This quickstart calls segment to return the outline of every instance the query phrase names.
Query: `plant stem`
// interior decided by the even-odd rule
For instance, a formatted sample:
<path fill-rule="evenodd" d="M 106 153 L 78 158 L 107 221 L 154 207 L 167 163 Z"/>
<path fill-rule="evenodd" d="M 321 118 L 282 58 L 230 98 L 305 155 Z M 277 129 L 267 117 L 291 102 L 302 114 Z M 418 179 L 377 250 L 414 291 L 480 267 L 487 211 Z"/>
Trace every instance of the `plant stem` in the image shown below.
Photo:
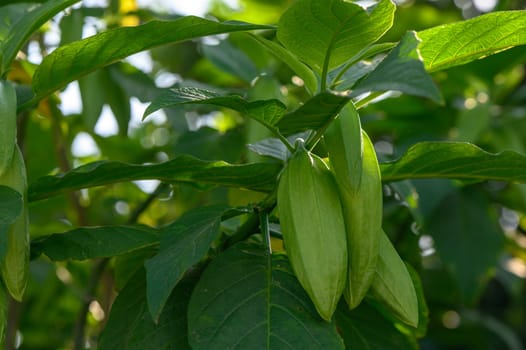
<path fill-rule="evenodd" d="M 265 211 L 261 211 L 259 214 L 260 227 L 265 240 L 265 241 L 268 251 L 269 254 L 272 254 L 272 250 L 270 234 L 269 227 L 268 214 L 269 213 Z"/>

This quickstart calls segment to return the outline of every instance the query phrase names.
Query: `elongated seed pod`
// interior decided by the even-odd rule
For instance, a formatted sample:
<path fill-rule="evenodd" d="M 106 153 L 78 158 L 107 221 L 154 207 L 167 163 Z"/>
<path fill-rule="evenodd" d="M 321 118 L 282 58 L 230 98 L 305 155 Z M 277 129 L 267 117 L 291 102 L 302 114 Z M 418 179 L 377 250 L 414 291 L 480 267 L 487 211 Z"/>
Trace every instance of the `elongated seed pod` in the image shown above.
<path fill-rule="evenodd" d="M 342 110 L 337 118 L 331 124 L 324 134 L 325 145 L 329 155 L 332 168 L 339 187 L 351 193 L 358 190 L 361 180 L 362 170 L 363 146 L 361 126 L 359 115 L 351 101 Z"/>
<path fill-rule="evenodd" d="M 280 178 L 278 187 L 277 200 L 282 232 L 287 253 L 293 269 L 299 281 L 310 297 L 321 317 L 330 322 L 346 283 L 347 265 L 347 251 L 345 227 L 339 198 L 335 181 L 332 174 L 323 160 L 307 151 L 302 143 L 289 160 Z"/>
<path fill-rule="evenodd" d="M 405 264 L 400 257 L 385 233 L 381 231 L 380 238 L 379 255 L 375 277 L 371 286 L 371 293 L 373 297 L 384 304 L 401 321 L 411 326 L 418 327 L 418 301 L 413 282 Z"/>
<path fill-rule="evenodd" d="M 9 228 L 6 236 L 7 248 L 6 254 L 0 266 L 2 275 L 6 288 L 15 300 L 21 301 L 27 284 L 29 269 L 29 241 L 27 201 L 27 182 L 25 166 L 21 152 L 17 145 L 15 147 L 11 163 L 0 179 L 0 184 L 10 187 L 22 194 L 24 199 L 24 208 L 22 213 Z"/>
<path fill-rule="evenodd" d="M 17 103 L 15 90 L 12 84 L 8 81 L 0 80 L 0 176 L 6 171 L 10 164 L 14 150 L 16 139 L 16 113 Z"/>
<path fill-rule="evenodd" d="M 379 246 L 379 232 L 382 222 L 382 193 L 381 176 L 374 148 L 366 133 L 362 131 L 363 147 L 363 153 L 360 186 L 354 191 L 349 191 L 339 183 L 340 195 L 343 210 L 347 236 L 349 260 L 348 273 L 348 280 L 344 295 L 348 305 L 352 309 L 358 306 L 365 296 L 373 280 L 375 272 Z"/>

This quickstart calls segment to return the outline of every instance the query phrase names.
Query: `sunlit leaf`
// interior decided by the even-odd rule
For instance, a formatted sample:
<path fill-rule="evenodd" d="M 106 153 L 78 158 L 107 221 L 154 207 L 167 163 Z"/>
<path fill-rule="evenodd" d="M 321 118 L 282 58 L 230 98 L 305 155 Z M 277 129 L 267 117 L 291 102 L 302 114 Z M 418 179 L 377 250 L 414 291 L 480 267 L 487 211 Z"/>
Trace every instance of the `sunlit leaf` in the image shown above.
<path fill-rule="evenodd" d="M 277 35 L 281 43 L 294 54 L 318 72 L 321 73 L 325 64 L 332 69 L 344 63 L 349 58 L 355 55 L 362 49 L 378 40 L 393 24 L 395 5 L 389 0 L 382 0 L 369 11 L 356 4 L 339 0 L 306 0 L 296 2 L 292 5 L 288 9 L 280 18 Z"/>
<path fill-rule="evenodd" d="M 161 45 L 216 34 L 269 28 L 269 26 L 256 25 L 239 22 L 225 22 L 221 23 L 197 17 L 188 16 L 171 21 L 152 21 L 136 27 L 123 27 L 106 31 L 87 38 L 58 48 L 45 58 L 35 73 L 33 86 L 37 97 L 45 96 L 88 73 L 117 61 L 138 52 L 143 51 Z"/>
<path fill-rule="evenodd" d="M 381 164 L 382 181 L 395 181 L 407 179 L 440 178 L 461 179 L 481 181 L 488 180 L 519 182 L 526 182 L 526 157 L 513 151 L 505 151 L 495 154 L 489 153 L 470 143 L 454 142 L 422 142 L 414 145 L 399 159 L 395 161 Z"/>
<path fill-rule="evenodd" d="M 81 0 L 50 0 L 26 13 L 10 28 L 8 33 L 5 38 L 1 43 L 0 48 L 0 76 L 5 75 L 17 53 L 26 42 L 33 32 L 40 28 L 43 24 L 59 12 L 68 7 L 76 3 Z"/>
<path fill-rule="evenodd" d="M 467 63 L 510 48 L 516 46 L 526 44 L 526 11 L 498 11 L 464 21 L 438 26 L 418 32 L 418 36 L 422 41 L 419 47 L 427 70 L 432 72 Z"/>

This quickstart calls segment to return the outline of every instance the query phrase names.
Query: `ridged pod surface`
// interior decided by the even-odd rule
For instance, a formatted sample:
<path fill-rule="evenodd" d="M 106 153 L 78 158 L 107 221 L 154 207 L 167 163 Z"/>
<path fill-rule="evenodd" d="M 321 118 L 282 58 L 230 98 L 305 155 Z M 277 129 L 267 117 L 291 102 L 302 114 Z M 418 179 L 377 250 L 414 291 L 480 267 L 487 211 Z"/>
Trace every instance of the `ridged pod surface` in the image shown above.
<path fill-rule="evenodd" d="M 358 153 L 356 149 L 349 150 L 342 142 L 326 142 L 333 172 L 337 181 L 341 200 L 346 229 L 349 259 L 347 286 L 343 294 L 351 309 L 357 307 L 364 298 L 372 283 L 376 269 L 380 236 L 379 231 L 382 225 L 382 186 L 380 170 L 373 144 L 365 132 L 360 130 L 362 151 Z M 350 134 L 343 128 L 331 130 L 339 138 L 355 137 L 358 133 L 354 129 Z M 355 122 L 342 120 L 339 124 L 335 124 L 336 128 L 353 123 L 355 128 L 360 126 Z M 355 148 L 361 143 L 348 141 L 347 145 L 355 144 Z M 361 152 L 361 160 L 355 159 Z M 348 162 L 347 166 L 341 163 Z M 332 134 L 329 138 L 336 137 Z M 340 155 L 344 153 L 347 157 Z"/>
<path fill-rule="evenodd" d="M 363 144 L 360 118 L 352 102 L 349 102 L 341 111 L 336 119 L 329 126 L 324 135 L 325 145 L 330 157 L 330 163 L 334 173 L 338 186 L 348 192 L 353 192 L 358 189 L 361 181 L 361 175 L 363 152 Z"/>
<path fill-rule="evenodd" d="M 330 321 L 340 299 L 346 283 L 347 267 L 347 249 L 345 228 L 340 201 L 335 181 L 332 174 L 325 163 L 317 156 L 308 152 L 303 145 L 299 144 L 296 152 L 291 156 L 279 180 L 277 199 L 281 228 L 287 253 L 293 269 L 300 283 L 309 295 L 321 317 L 326 320 Z"/>
<path fill-rule="evenodd" d="M 7 289 L 11 295 L 15 300 L 21 301 L 27 284 L 29 269 L 29 228 L 27 205 L 25 205 L 22 213 L 9 228 L 6 236 L 1 239 L 8 244 L 6 254 L 0 266 L 4 282 Z M 6 186 L 10 187 L 22 194 L 25 203 L 27 199 L 27 181 L 25 165 L 20 149 L 15 145 L 11 163 L 0 179 L 0 184 Z"/>
<path fill-rule="evenodd" d="M 10 164 L 14 150 L 16 139 L 16 113 L 17 103 L 15 90 L 12 84 L 8 81 L 0 80 L 0 176 L 6 171 Z"/>
<path fill-rule="evenodd" d="M 405 264 L 385 233 L 381 231 L 380 238 L 379 255 L 375 277 L 371 286 L 371 294 L 378 300 L 388 307 L 393 314 L 404 323 L 414 327 L 418 327 L 418 301 L 413 282 Z"/>

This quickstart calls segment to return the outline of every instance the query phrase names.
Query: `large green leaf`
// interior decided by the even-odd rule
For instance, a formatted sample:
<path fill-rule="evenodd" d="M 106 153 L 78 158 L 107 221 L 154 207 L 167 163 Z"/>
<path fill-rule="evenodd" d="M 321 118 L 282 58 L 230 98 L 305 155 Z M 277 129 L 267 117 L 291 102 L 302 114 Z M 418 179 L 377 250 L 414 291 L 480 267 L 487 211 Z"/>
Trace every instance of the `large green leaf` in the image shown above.
<path fill-rule="evenodd" d="M 526 44 L 526 11 L 499 11 L 480 16 L 469 20 L 439 26 L 418 32 L 418 36 L 422 41 L 419 47 L 427 70 L 432 72 L 467 63 L 510 48 L 516 46 Z"/>
<path fill-rule="evenodd" d="M 148 306 L 153 319 L 157 321 L 172 291 L 188 269 L 198 262 L 205 256 L 213 241 L 219 236 L 222 217 L 230 208 L 223 206 L 213 206 L 211 207 L 201 207 L 186 213 L 175 222 L 163 229 L 159 253 L 145 263 L 147 274 L 147 294 Z"/>
<path fill-rule="evenodd" d="M 349 96 L 332 94 L 327 92 L 322 92 L 306 101 L 304 104 L 294 111 L 285 115 L 278 121 L 277 126 L 282 134 L 289 135 L 301 132 L 310 129 L 314 129 L 315 130 L 324 126 L 334 118 L 349 101 Z"/>
<path fill-rule="evenodd" d="M 32 255 L 37 255 L 44 254 L 54 261 L 71 260 L 82 260 L 99 258 L 125 254 L 143 248 L 158 245 L 160 238 L 158 230 L 144 226 L 102 226 L 100 227 L 88 227 L 78 228 L 68 232 L 50 235 L 36 240 L 32 242 L 31 249 Z"/>
<path fill-rule="evenodd" d="M 32 34 L 57 13 L 79 1 L 80 0 L 50 0 L 26 13 L 10 28 L 4 40 L 0 42 L 0 77 L 4 75 L 8 70 L 13 60 L 18 52 Z"/>
<path fill-rule="evenodd" d="M 258 25 L 239 22 L 225 22 L 221 23 L 197 17 L 189 16 L 170 21 L 152 21 L 136 27 L 123 27 L 107 31 L 73 43 L 59 47 L 44 59 L 34 75 L 34 90 L 38 98 L 45 96 L 88 73 L 97 69 L 115 62 L 135 53 L 168 43 L 172 43 L 205 36 L 230 32 L 272 28 L 268 26 Z"/>
<path fill-rule="evenodd" d="M 332 69 L 342 64 L 355 55 L 362 49 L 378 40 L 392 25 L 394 16 L 395 6 L 390 0 L 381 0 L 370 12 L 356 4 L 339 0 L 302 0 L 294 3 L 280 18 L 277 35 L 282 44 L 320 74 L 325 68 Z"/>
<path fill-rule="evenodd" d="M 347 305 L 341 302 L 335 314 L 336 320 L 336 324 L 345 343 L 347 349 L 383 350 L 387 349 L 398 350 L 406 350 L 417 349 L 416 341 L 396 328 L 394 324 L 382 316 L 382 314 L 363 301 L 360 306 L 350 311 Z"/>
<path fill-rule="evenodd" d="M 241 165 L 235 165 L 220 161 L 203 161 L 190 156 L 182 155 L 164 163 L 148 165 L 135 165 L 110 161 L 100 161 L 87 164 L 64 174 L 42 177 L 30 185 L 28 195 L 30 201 L 44 199 L 64 192 L 121 182 L 151 179 L 156 179 L 166 182 L 177 182 L 217 186 L 237 187 L 266 192 L 272 190 L 275 185 L 277 175 L 280 170 L 280 164 L 264 163 L 253 163 Z"/>
<path fill-rule="evenodd" d="M 419 42 L 414 32 L 409 32 L 404 36 L 400 42 L 372 72 L 357 84 L 353 87 L 353 97 L 366 92 L 396 90 L 407 94 L 429 98 L 437 102 L 441 102 L 442 98 L 440 92 L 429 75 L 426 71 L 420 57 L 417 47 Z"/>
<path fill-rule="evenodd" d="M 323 321 L 318 315 L 311 301 L 295 277 L 288 261 L 283 254 L 268 254 L 267 248 L 263 244 L 242 242 L 232 247 L 213 260 L 204 272 L 191 297 L 188 312 L 189 342 L 194 350 L 236 349 L 344 349 L 343 343 L 333 324 Z"/>
<path fill-rule="evenodd" d="M 407 179 L 430 178 L 444 178 L 474 180 L 478 181 L 489 180 L 520 182 L 526 182 L 526 157 L 513 151 L 505 151 L 495 154 L 489 153 L 470 143 L 454 142 L 422 142 L 414 145 L 399 159 L 395 161 L 381 164 L 382 181 L 395 181 Z"/>
<path fill-rule="evenodd" d="M 504 236 L 498 226 L 496 218 L 497 216 L 488 199 L 482 191 L 467 187 L 461 191 L 457 191 L 448 196 L 433 213 L 427 222 L 427 228 L 433 236 L 436 248 L 444 264 L 454 276 L 465 301 L 473 303 L 490 277 L 489 272 L 496 267 L 499 257 L 503 253 L 504 243 Z"/>
<path fill-rule="evenodd" d="M 260 122 L 268 127 L 273 127 L 283 115 L 286 107 L 283 103 L 276 99 L 254 101 L 250 102 L 238 95 L 234 95 L 222 96 L 214 92 L 203 89 L 190 87 L 184 87 L 175 89 L 167 90 L 155 99 L 151 103 L 144 112 L 144 118 L 152 113 L 162 108 L 173 107 L 178 105 L 191 104 L 198 104 L 211 105 L 229 108 L 237 111 Z"/>
<path fill-rule="evenodd" d="M 112 306 L 108 321 L 101 333 L 97 349 L 104 350 L 112 350 L 116 349 L 127 350 L 145 350 L 152 349 L 177 350 L 190 349 L 187 337 L 187 302 L 195 282 L 195 278 L 189 278 L 182 281 L 173 291 L 157 324 L 153 322 L 148 313 L 146 302 L 146 285 L 144 269 L 141 268 L 130 280 L 118 296 Z"/>

